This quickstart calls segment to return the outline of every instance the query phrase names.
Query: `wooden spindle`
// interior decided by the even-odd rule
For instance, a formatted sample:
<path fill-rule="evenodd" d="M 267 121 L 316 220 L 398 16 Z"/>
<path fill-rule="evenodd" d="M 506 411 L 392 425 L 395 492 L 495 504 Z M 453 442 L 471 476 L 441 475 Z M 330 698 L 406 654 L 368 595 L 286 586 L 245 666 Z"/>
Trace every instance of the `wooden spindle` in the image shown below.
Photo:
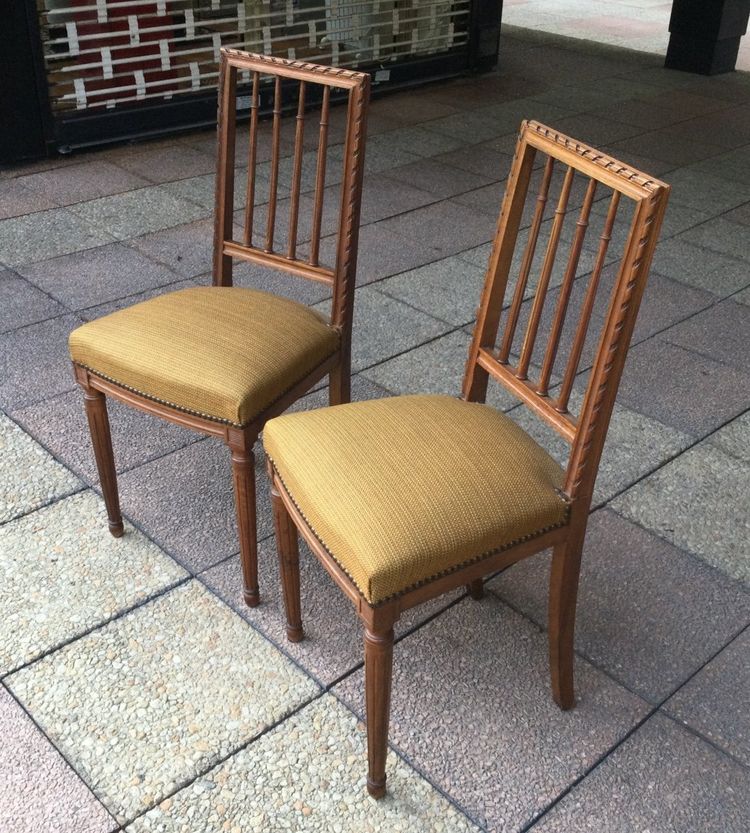
<path fill-rule="evenodd" d="M 271 253 L 273 249 L 278 184 L 280 136 L 282 104 L 281 97 L 281 77 L 277 76 L 275 82 L 273 116 L 272 139 L 271 176 L 270 182 L 265 251 Z"/>
<path fill-rule="evenodd" d="M 299 86 L 298 109 L 296 119 L 295 144 L 293 167 L 290 211 L 288 257 L 294 260 L 296 253 L 296 248 L 298 224 L 300 188 L 301 186 L 302 164 L 305 110 L 305 82 L 301 81 Z"/>
<path fill-rule="evenodd" d="M 620 200 L 620 192 L 614 191 L 610 203 L 603 231 L 601 235 L 596 260 L 584 300 L 573 344 L 566 367 L 559 396 L 554 406 L 559 413 L 567 413 L 570 394 L 572 390 L 573 382 L 577 373 L 586 338 L 596 296 L 599 282 L 610 240 Z"/>
<path fill-rule="evenodd" d="M 565 217 L 575 171 L 573 167 L 568 167 L 563 184 L 556 209 L 539 281 L 533 303 L 522 347 L 517 373 L 518 379 L 526 379 L 534 348 L 544 305 Z"/>
<path fill-rule="evenodd" d="M 566 316 L 571 293 L 577 270 L 585 234 L 588 226 L 590 213 L 596 191 L 597 183 L 596 179 L 591 179 L 588 186 L 577 224 L 572 247 L 562 284 L 553 322 L 542 366 L 541 374 L 537 392 L 544 397 L 548 394 L 550 379 L 557 353 L 560 338 Z"/>
<path fill-rule="evenodd" d="M 322 220 L 327 154 L 328 133 L 330 98 L 330 87 L 324 87 L 321 110 L 319 138 L 317 159 L 315 193 L 313 212 L 313 225 L 312 223 L 310 258 L 309 262 L 311 266 L 318 266 Z"/>
<path fill-rule="evenodd" d="M 534 255 L 541 225 L 548 197 L 549 189 L 554 168 L 554 159 L 549 157 L 545 166 L 543 177 L 537 197 L 534 216 L 515 289 L 513 300 L 509 311 L 502 343 L 498 355 L 498 361 L 504 364 L 508 362 L 509 357 Z"/>
<path fill-rule="evenodd" d="M 248 170 L 245 219 L 243 242 L 245 246 L 252 246 L 252 241 L 255 198 L 255 185 L 257 150 L 257 135 L 259 100 L 259 72 L 255 71 L 253 75 L 253 81 L 250 110 L 249 146 L 248 153 Z"/>

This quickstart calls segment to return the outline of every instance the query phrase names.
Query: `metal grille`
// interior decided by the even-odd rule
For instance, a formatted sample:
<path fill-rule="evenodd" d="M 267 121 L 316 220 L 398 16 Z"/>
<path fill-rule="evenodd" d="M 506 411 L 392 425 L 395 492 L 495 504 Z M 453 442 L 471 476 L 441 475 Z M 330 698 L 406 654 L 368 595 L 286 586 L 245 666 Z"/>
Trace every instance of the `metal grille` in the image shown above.
<path fill-rule="evenodd" d="M 320 63 L 353 67 L 386 66 L 401 59 L 445 53 L 467 48 L 470 0 L 326 0 L 244 0 L 238 3 L 221 0 L 156 0 L 147 3 L 130 0 L 41 0 L 40 19 L 50 97 L 55 111 L 85 111 L 139 102 L 171 99 L 175 96 L 214 89 L 217 85 L 219 50 L 222 46 Z"/>

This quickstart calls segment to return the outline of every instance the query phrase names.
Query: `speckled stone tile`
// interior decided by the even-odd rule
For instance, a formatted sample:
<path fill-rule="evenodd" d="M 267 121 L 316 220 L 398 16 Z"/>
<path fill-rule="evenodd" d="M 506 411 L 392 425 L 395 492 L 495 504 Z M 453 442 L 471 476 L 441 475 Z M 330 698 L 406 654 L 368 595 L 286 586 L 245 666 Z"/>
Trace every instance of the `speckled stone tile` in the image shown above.
<path fill-rule="evenodd" d="M 53 830 L 57 833 L 107 833 L 117 826 L 114 820 L 4 688 L 0 685 L 0 732 L 3 738 L 0 750 L 0 828 L 8 833 L 41 833 Z"/>
<path fill-rule="evenodd" d="M 745 765 L 750 767 L 750 711 L 747 707 L 747 693 L 750 689 L 750 630 L 745 630 L 668 701 L 664 708 L 670 714 L 728 752 Z"/>
<path fill-rule="evenodd" d="M 731 222 L 721 217 L 716 217 L 678 236 L 676 240 L 680 242 L 684 240 L 688 242 L 702 246 L 711 251 L 737 258 L 746 262 L 750 262 L 750 248 L 747 244 L 747 230 L 743 225 Z"/>
<path fill-rule="evenodd" d="M 687 167 L 670 172 L 665 178 L 672 187 L 670 202 L 689 206 L 701 211 L 705 211 L 714 214 L 721 214 L 747 201 L 747 186 L 739 182 L 729 183 L 725 180 L 691 168 Z"/>
<path fill-rule="evenodd" d="M 178 279 L 178 275 L 161 265 L 120 243 L 107 245 L 20 267 L 18 271 L 31 282 L 73 310 L 79 310 L 173 282 Z"/>
<path fill-rule="evenodd" d="M 47 197 L 24 186 L 20 179 L 0 180 L 0 220 L 32 213 L 56 207 L 55 203 Z"/>
<path fill-rule="evenodd" d="M 683 454 L 617 498 L 613 504 L 615 509 L 673 543 L 698 555 L 717 568 L 750 585 L 750 518 L 747 511 L 747 496 L 750 492 L 750 463 L 729 455 L 711 443 L 703 442 Z"/>
<path fill-rule="evenodd" d="M 25 176 L 19 177 L 18 182 L 30 189 L 53 200 L 61 206 L 77 203 L 142 187 L 149 184 L 148 180 L 128 172 L 104 159 L 89 159 L 81 164 L 65 166 Z"/>
<path fill-rule="evenodd" d="M 74 315 L 65 315 L 50 320 L 25 327 L 0 335 L 0 407 L 9 411 L 35 403 L 77 386 L 74 380 L 68 349 L 68 337 L 71 331 L 84 322 Z"/>
<path fill-rule="evenodd" d="M 172 227 L 205 217 L 205 210 L 196 204 L 173 196 L 160 186 L 153 186 L 106 197 L 71 206 L 71 210 L 93 226 L 120 240 L 138 236 Z"/>
<path fill-rule="evenodd" d="M 720 449 L 724 452 L 750 464 L 750 410 L 726 425 L 707 439 L 707 443 Z"/>
<path fill-rule="evenodd" d="M 161 801 L 181 784 L 206 770 L 319 691 L 317 686 L 239 617 L 195 581 L 177 588 L 10 676 L 5 682 L 119 822 L 124 822 Z"/>
<path fill-rule="evenodd" d="M 618 395 L 619 401 L 627 407 L 691 435 L 703 436 L 744 411 L 750 400 L 750 374 L 715 361 L 695 351 L 671 344 L 663 339 L 668 332 L 663 335 L 643 342 L 630 349 Z"/>
<path fill-rule="evenodd" d="M 0 413 L 0 524 L 37 509 L 55 499 L 70 494 L 82 487 L 82 483 L 10 419 Z"/>
<path fill-rule="evenodd" d="M 126 833 L 182 833 L 189 830 L 266 831 L 290 830 L 311 833 L 373 833 L 377 831 L 412 833 L 480 833 L 478 828 L 405 762 L 391 752 L 386 763 L 389 770 L 388 795 L 377 803 L 367 796 L 365 788 L 366 758 L 366 737 L 363 726 L 334 698 L 327 694 L 236 755 L 128 826 Z"/>
<path fill-rule="evenodd" d="M 178 280 L 137 294 L 125 296 L 109 302 L 77 310 L 77 314 L 86 321 L 90 321 L 119 310 L 170 292 L 202 285 L 210 284 L 210 278 L 204 275 L 204 278 Z"/>
<path fill-rule="evenodd" d="M 180 225 L 134 238 L 128 241 L 129 245 L 153 260 L 163 264 L 178 275 L 189 278 L 208 273 L 212 268 L 213 220 L 201 220 Z"/>
<path fill-rule="evenodd" d="M 394 671 L 390 737 L 393 744 L 418 765 L 422 773 L 451 796 L 476 820 L 493 831 L 519 830 L 565 788 L 610 749 L 645 714 L 646 704 L 580 659 L 575 665 L 579 703 L 573 711 L 561 712 L 550 695 L 546 634 L 489 594 L 480 603 L 465 599 L 400 642 L 394 650 Z M 361 713 L 364 706 L 362 671 L 341 682 L 335 691 Z"/>
<path fill-rule="evenodd" d="M 205 439 L 124 473 L 119 479 L 122 510 L 171 555 L 193 570 L 201 570 L 239 551 L 236 524 L 230 453 L 224 443 L 215 439 Z M 274 532 L 261 445 L 256 443 L 257 524 L 259 540 Z"/>
<path fill-rule="evenodd" d="M 714 360 L 722 362 L 742 371 L 747 370 L 750 363 L 750 308 L 742 304 L 738 304 L 731 300 L 726 300 L 670 329 L 664 335 L 665 340 L 696 351 L 708 356 Z"/>
<path fill-rule="evenodd" d="M 584 657 L 650 702 L 659 703 L 680 685 L 750 620 L 750 596 L 734 581 L 613 512 L 603 509 L 590 518 L 583 558 L 576 627 L 576 648 Z M 550 558 L 547 554 L 527 559 L 500 574 L 488 584 L 489 589 L 546 629 Z"/>
<path fill-rule="evenodd" d="M 484 270 L 469 263 L 460 257 L 451 256 L 378 282 L 378 290 L 442 320 L 457 326 L 465 325 L 474 319 L 484 281 Z"/>
<path fill-rule="evenodd" d="M 366 286 L 357 289 L 353 325 L 352 364 L 354 371 L 361 370 L 426 342 L 452 329 L 449 325 L 379 292 L 375 288 Z M 325 314 L 329 312 L 330 305 L 315 307 Z"/>
<path fill-rule="evenodd" d="M 128 526 L 124 537 L 116 539 L 109 533 L 103 501 L 88 490 L 0 527 L 0 569 L 4 577 L 0 592 L 0 601 L 4 614 L 0 629 L 0 675 L 36 659 L 43 654 L 184 578 L 187 574 L 145 537 Z"/>
<path fill-rule="evenodd" d="M 422 189 L 434 195 L 435 199 L 443 199 L 470 191 L 500 179 L 507 174 L 499 170 L 479 173 L 458 168 L 433 159 L 422 159 L 417 162 L 397 167 L 384 173 L 384 177 Z"/>
<path fill-rule="evenodd" d="M 204 153 L 198 149 L 175 143 L 171 143 L 165 146 L 154 146 L 143 148 L 122 149 L 116 156 L 117 164 L 125 170 L 154 182 L 165 182 L 213 172 L 216 166 L 215 154 Z"/>
<path fill-rule="evenodd" d="M 682 451 L 695 440 L 686 433 L 620 405 L 616 404 L 613 412 L 601 461 L 594 494 L 594 504 L 604 503 L 633 483 Z M 523 408 L 512 412 L 512 417 L 564 467 L 567 463 L 571 447 L 553 429 L 527 409 Z M 582 396 L 575 391 L 571 398 L 571 412 L 578 414 L 582 403 Z"/>
<path fill-rule="evenodd" d="M 610 833 L 632 833 L 637 830 L 652 833 L 745 833 L 750 812 L 750 777 L 748 771 L 662 715 L 655 715 L 642 727 L 532 828 L 533 833 L 561 833 L 606 831 Z"/>
<path fill-rule="evenodd" d="M 9 267 L 42 260 L 101 245 L 113 239 L 106 229 L 63 208 L 58 208 L 0 221 L 0 261 Z"/>
<path fill-rule="evenodd" d="M 66 310 L 52 298 L 12 272 L 0 270 L 0 333 L 5 332 L 42 321 L 63 314 Z"/>
<path fill-rule="evenodd" d="M 652 269 L 679 282 L 705 290 L 724 298 L 750 284 L 750 272 L 746 263 L 735 258 L 726 256 L 692 244 L 692 237 L 688 233 L 678 239 L 662 240 L 656 248 Z"/>

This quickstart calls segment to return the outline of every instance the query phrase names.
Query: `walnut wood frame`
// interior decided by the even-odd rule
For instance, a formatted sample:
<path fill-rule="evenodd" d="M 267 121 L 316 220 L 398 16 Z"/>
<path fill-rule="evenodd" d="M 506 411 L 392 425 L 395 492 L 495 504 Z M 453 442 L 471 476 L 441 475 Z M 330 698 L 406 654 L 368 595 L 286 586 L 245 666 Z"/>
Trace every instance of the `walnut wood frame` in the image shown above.
<path fill-rule="evenodd" d="M 289 640 L 303 639 L 300 605 L 297 531 L 301 534 L 321 563 L 354 605 L 365 629 L 365 676 L 369 766 L 367 788 L 376 799 L 384 795 L 394 625 L 402 612 L 464 584 L 472 598 L 481 598 L 484 577 L 548 548 L 553 548 L 549 603 L 549 648 L 552 695 L 562 710 L 574 707 L 573 640 L 580 561 L 594 485 L 618 385 L 668 199 L 669 186 L 538 123 L 522 124 L 492 251 L 464 379 L 463 398 L 484 403 L 490 377 L 501 383 L 571 444 L 564 490 L 571 507 L 566 525 L 475 562 L 373 606 L 363 596 L 307 524 L 270 462 L 269 466 Z M 539 282 L 517 367 L 509 364 L 509 348 L 518 318 L 554 163 L 549 161 L 542 174 L 542 184 L 518 283 L 508 314 L 502 346 L 496 349 L 504 295 L 537 152 L 567 167 Z M 591 317 L 591 311 L 621 195 L 634 201 L 634 215 L 578 422 L 568 412 L 567 403 Z M 613 194 L 560 394 L 554 400 L 549 397 L 548 387 L 597 183 L 612 189 Z M 538 383 L 528 381 L 530 360 L 555 255 L 570 191 L 574 171 L 589 179 Z"/>
<path fill-rule="evenodd" d="M 119 538 L 124 532 L 106 402 L 106 396 L 200 433 L 219 437 L 230 447 L 243 579 L 243 598 L 250 607 L 260 603 L 258 584 L 254 445 L 267 419 L 279 415 L 328 374 L 330 378 L 329 398 L 332 405 L 350 401 L 351 337 L 365 146 L 366 121 L 370 89 L 368 74 L 222 48 L 219 81 L 218 146 L 214 240 L 213 286 L 231 286 L 233 258 L 237 258 L 331 285 L 333 300 L 329 325 L 339 336 L 339 349 L 244 426 L 230 425 L 170 407 L 113 383 L 74 363 L 74 376 L 82 387 L 96 462 L 112 534 Z M 317 256 L 320 244 L 330 95 L 332 89 L 346 90 L 348 102 L 336 259 L 332 270 L 319 266 Z M 323 86 L 311 256 L 307 261 L 295 256 L 301 174 L 303 120 L 305 116 L 305 88 L 311 85 Z M 251 245 L 260 76 L 272 76 L 275 80 L 275 99 L 272 130 L 273 151 L 272 164 L 273 192 L 268 211 L 266 245 L 262 248 Z M 272 250 L 278 180 L 282 82 L 299 81 L 299 102 L 293 164 L 289 249 L 283 254 Z M 251 114 L 245 232 L 241 244 L 233 240 L 233 227 L 237 76 L 240 71 L 252 74 Z"/>

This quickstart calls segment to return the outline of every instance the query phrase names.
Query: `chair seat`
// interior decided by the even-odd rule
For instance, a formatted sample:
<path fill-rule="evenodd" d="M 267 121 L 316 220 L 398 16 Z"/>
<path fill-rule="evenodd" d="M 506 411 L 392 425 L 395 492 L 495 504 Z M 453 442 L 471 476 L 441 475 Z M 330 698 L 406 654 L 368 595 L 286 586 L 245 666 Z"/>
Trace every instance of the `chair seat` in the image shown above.
<path fill-rule="evenodd" d="M 198 287 L 168 293 L 85 324 L 71 334 L 69 344 L 73 362 L 106 379 L 142 395 L 185 412 L 238 426 L 246 425 L 339 349 L 339 336 L 317 312 L 297 302 L 263 292 L 237 287 Z"/>
<path fill-rule="evenodd" d="M 508 417 L 487 406 L 442 396 L 418 395 L 376 400 L 281 416 L 265 424 L 264 447 L 288 493 L 318 539 L 370 604 L 377 604 L 489 554 L 567 523 L 568 504 L 561 491 L 565 474 L 558 464 Z"/>

